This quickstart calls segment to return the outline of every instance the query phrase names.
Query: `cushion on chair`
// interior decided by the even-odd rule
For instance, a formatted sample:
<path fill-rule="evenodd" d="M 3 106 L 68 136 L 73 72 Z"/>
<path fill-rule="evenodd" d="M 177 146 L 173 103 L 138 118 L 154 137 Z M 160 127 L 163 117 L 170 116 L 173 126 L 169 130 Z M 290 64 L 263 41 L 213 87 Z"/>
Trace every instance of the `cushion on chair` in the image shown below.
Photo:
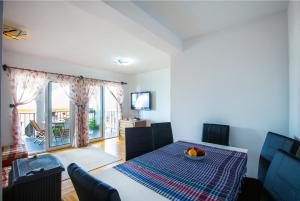
<path fill-rule="evenodd" d="M 20 158 L 24 158 L 28 157 L 28 152 L 25 144 L 17 144 L 15 145 L 11 145 L 3 146 L 2 149 L 2 167 L 12 166 L 12 161 L 13 161 Z"/>
<path fill-rule="evenodd" d="M 210 124 L 205 123 L 204 122 L 203 127 L 202 141 L 205 142 L 217 144 L 229 146 L 229 125 Z"/>
<path fill-rule="evenodd" d="M 80 201 L 120 201 L 120 198 L 117 190 L 105 183 L 99 180 L 92 176 L 82 169 L 77 165 L 77 164 L 73 163 L 68 166 L 68 172 L 77 194 Z"/>
<path fill-rule="evenodd" d="M 166 122 L 164 123 L 155 123 L 151 124 L 151 126 L 153 138 L 154 141 L 153 142 L 154 149 L 157 149 L 167 145 L 173 143 L 173 136 L 172 132 L 171 123 L 170 122 Z"/>
<path fill-rule="evenodd" d="M 265 177 L 270 164 L 272 160 L 274 155 L 278 149 L 282 149 L 290 153 L 294 144 L 295 140 L 292 139 L 285 136 L 270 132 L 269 131 L 264 142 L 260 157 L 259 163 L 258 174 L 258 179 L 262 182 L 264 182 Z"/>
<path fill-rule="evenodd" d="M 153 139 L 150 127 L 135 127 L 133 128 L 126 128 L 125 131 L 125 142 L 126 148 L 125 146 L 126 156 L 126 160 L 129 160 L 149 152 L 153 151 Z"/>
<path fill-rule="evenodd" d="M 276 201 L 293 201 L 300 200 L 300 160 L 293 155 L 282 150 L 278 150 L 275 155 L 272 161 L 270 166 L 264 183 L 264 187 Z"/>

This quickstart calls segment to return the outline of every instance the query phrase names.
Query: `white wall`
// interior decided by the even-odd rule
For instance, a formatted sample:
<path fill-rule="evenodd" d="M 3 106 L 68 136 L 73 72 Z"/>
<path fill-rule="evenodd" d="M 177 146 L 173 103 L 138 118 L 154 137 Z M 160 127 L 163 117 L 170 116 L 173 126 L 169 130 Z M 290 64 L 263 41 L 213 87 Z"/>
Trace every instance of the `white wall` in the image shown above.
<path fill-rule="evenodd" d="M 88 77 L 108 80 L 115 81 L 121 81 L 128 82 L 129 76 L 123 74 L 115 73 L 104 70 L 98 70 L 77 65 L 63 62 L 58 60 L 50 59 L 43 58 L 9 51 L 3 51 L 3 61 L 2 63 L 7 65 L 46 71 L 51 72 L 61 73 L 75 75 L 82 75 Z M 1 137 L 2 145 L 10 144 L 12 143 L 11 130 L 11 109 L 8 107 L 11 102 L 11 96 L 9 90 L 9 85 L 7 75 L 2 71 L 1 90 L 1 110 L 2 108 L 1 117 L 1 124 L 2 122 L 1 131 L 2 135 Z M 128 98 L 125 96 L 124 105 L 124 116 L 127 116 L 129 103 L 127 102 Z M 127 90 L 127 86 L 124 87 L 126 96 L 128 95 Z"/>
<path fill-rule="evenodd" d="M 152 91 L 152 110 L 148 111 L 141 111 L 141 118 L 149 121 L 149 123 L 154 122 L 166 122 L 170 121 L 170 67 L 165 69 L 139 74 L 132 76 L 129 88 L 130 88 L 129 92 L 142 91 Z M 132 117 L 139 115 L 135 111 L 131 110 L 129 115 Z M 130 101 L 130 96 L 127 100 Z"/>
<path fill-rule="evenodd" d="M 290 1 L 288 10 L 289 28 L 289 62 L 290 89 L 290 136 L 296 136 L 300 139 L 300 1 Z"/>
<path fill-rule="evenodd" d="M 230 145 L 249 149 L 248 170 L 248 175 L 256 177 L 257 173 L 258 159 L 265 136 L 268 131 L 272 131 L 284 134 L 288 133 L 288 44 L 287 21 L 287 13 L 283 12 L 257 21 L 229 28 L 225 30 L 185 42 L 186 47 L 183 52 L 172 56 L 171 65 L 171 118 L 175 140 L 182 139 L 195 142 L 200 142 L 202 137 L 202 123 L 207 122 L 230 125 Z"/>

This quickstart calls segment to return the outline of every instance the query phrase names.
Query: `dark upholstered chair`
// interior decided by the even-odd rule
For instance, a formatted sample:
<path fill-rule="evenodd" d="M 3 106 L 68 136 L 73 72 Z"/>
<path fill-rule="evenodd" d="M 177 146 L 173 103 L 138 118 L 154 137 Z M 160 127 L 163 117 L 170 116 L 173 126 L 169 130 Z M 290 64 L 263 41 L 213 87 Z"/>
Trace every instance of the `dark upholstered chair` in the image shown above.
<path fill-rule="evenodd" d="M 274 155 L 278 149 L 281 149 L 289 153 L 291 152 L 294 145 L 296 141 L 294 139 L 281 135 L 272 132 L 268 132 L 262 149 L 259 161 L 258 175 L 258 179 L 263 183 L 268 169 L 271 162 L 274 156 Z"/>
<path fill-rule="evenodd" d="M 266 176 L 264 183 L 262 183 L 258 180 L 253 179 L 249 180 L 245 183 L 244 182 L 241 190 L 243 192 L 238 196 L 238 201 L 291 201 L 300 200 L 300 159 L 296 157 L 292 154 L 282 150 L 278 150 L 275 155 L 271 163 Z"/>
<path fill-rule="evenodd" d="M 152 132 L 150 127 L 136 127 L 134 128 L 126 128 L 125 131 L 126 159 L 127 160 L 134 158 L 149 152 L 153 151 L 153 141 Z"/>
<path fill-rule="evenodd" d="M 284 151 L 280 150 L 276 152 L 276 153 L 272 161 L 265 179 L 264 187 L 275 200 L 280 201 L 282 200 L 287 201 L 293 201 L 300 200 L 300 160 L 293 155 Z"/>
<path fill-rule="evenodd" d="M 153 137 L 153 142 L 154 150 L 173 143 L 173 136 L 172 132 L 171 123 L 170 122 L 167 122 L 163 123 L 155 123 L 151 124 L 152 133 Z"/>
<path fill-rule="evenodd" d="M 107 184 L 102 182 L 89 174 L 82 169 L 77 165 L 77 164 L 73 163 L 68 166 L 68 173 L 70 177 L 77 194 L 80 201 L 120 201 L 120 198 L 117 190 Z"/>
<path fill-rule="evenodd" d="M 205 142 L 217 144 L 229 146 L 229 125 L 225 125 L 211 124 L 205 123 L 204 122 L 203 127 L 202 141 Z"/>

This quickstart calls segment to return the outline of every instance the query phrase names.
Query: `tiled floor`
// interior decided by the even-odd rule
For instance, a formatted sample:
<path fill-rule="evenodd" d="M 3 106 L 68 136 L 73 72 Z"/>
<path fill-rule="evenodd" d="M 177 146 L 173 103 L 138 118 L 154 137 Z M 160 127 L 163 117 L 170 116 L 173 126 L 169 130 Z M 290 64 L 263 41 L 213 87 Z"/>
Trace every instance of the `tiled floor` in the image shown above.
<path fill-rule="evenodd" d="M 45 150 L 44 143 L 43 141 L 41 144 L 38 142 L 34 142 L 35 140 L 35 138 L 29 137 L 25 136 L 27 137 L 23 137 L 23 139 L 27 147 L 29 155 L 30 154 L 42 152 L 46 151 Z"/>
<path fill-rule="evenodd" d="M 28 153 L 31 154 L 45 152 L 45 142 L 35 141 L 37 140 L 33 137 L 29 137 L 25 136 L 27 137 L 23 137 L 23 142 L 24 140 L 28 150 Z M 52 145 L 54 146 L 58 146 L 68 144 L 70 144 L 70 140 L 68 139 L 63 139 L 65 140 L 56 139 L 58 140 L 53 139 Z"/>

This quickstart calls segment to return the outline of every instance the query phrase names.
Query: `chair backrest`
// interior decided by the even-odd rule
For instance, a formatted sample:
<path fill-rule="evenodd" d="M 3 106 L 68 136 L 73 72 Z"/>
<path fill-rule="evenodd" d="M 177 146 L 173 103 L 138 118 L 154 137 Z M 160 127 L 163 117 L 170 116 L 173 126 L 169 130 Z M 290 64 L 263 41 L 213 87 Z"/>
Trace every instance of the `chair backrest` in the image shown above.
<path fill-rule="evenodd" d="M 293 155 L 282 150 L 278 150 L 275 155 L 272 161 L 270 166 L 264 183 L 264 187 L 272 197 L 275 201 L 293 201 L 300 200 L 300 160 Z"/>
<path fill-rule="evenodd" d="M 173 136 L 172 132 L 171 123 L 170 122 L 167 122 L 163 123 L 155 123 L 151 124 L 152 133 L 153 137 L 153 142 L 154 150 L 160 148 L 169 144 L 173 143 Z"/>
<path fill-rule="evenodd" d="M 225 125 L 213 124 L 204 123 L 203 126 L 203 128 L 202 141 L 205 142 L 217 144 L 229 146 L 229 131 L 230 127 L 229 125 Z"/>
<path fill-rule="evenodd" d="M 125 138 L 126 160 L 130 160 L 131 159 L 149 152 L 153 151 L 153 139 L 150 127 L 135 127 L 133 128 L 126 128 L 125 131 Z"/>
<path fill-rule="evenodd" d="M 120 201 L 120 198 L 117 190 L 105 183 L 99 180 L 92 176 L 82 169 L 77 165 L 77 164 L 73 163 L 68 166 L 68 173 L 70 177 L 77 194 L 80 201 Z"/>
<path fill-rule="evenodd" d="M 262 148 L 261 155 L 262 156 L 266 159 L 270 161 L 272 161 L 273 158 L 275 154 L 278 149 L 281 149 L 285 151 L 290 153 L 295 141 L 295 140 L 286 136 L 285 136 L 271 132 L 268 132 Z"/>
<path fill-rule="evenodd" d="M 280 149 L 290 153 L 295 142 L 296 141 L 292 139 L 282 135 L 277 134 L 269 131 L 264 142 L 259 161 L 258 174 L 258 179 L 262 182 L 264 182 L 264 180 L 271 162 L 277 150 Z"/>
<path fill-rule="evenodd" d="M 41 130 L 37 123 L 33 120 L 30 120 L 30 122 L 32 126 L 36 131 L 40 131 Z"/>

